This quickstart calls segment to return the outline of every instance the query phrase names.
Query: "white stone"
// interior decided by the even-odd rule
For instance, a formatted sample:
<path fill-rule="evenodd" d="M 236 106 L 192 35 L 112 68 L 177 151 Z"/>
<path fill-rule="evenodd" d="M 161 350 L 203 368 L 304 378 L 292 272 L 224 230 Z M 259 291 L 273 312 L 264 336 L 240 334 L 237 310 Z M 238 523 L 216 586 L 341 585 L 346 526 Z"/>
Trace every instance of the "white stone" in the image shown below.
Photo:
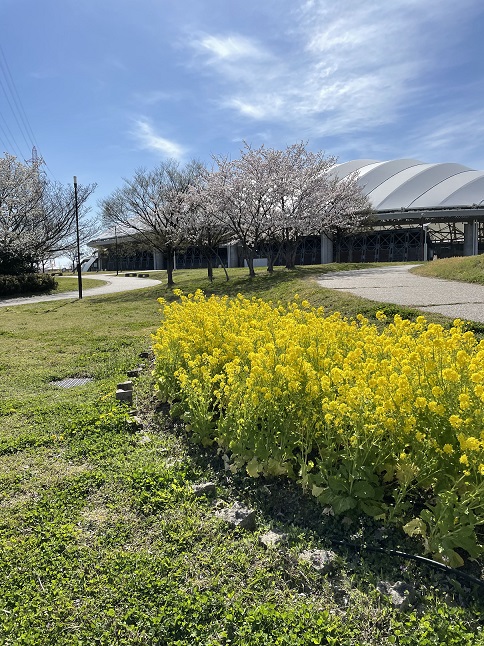
<path fill-rule="evenodd" d="M 330 550 L 306 550 L 299 555 L 300 560 L 308 563 L 316 570 L 322 574 L 327 574 L 335 569 L 336 565 L 337 555 Z"/>
<path fill-rule="evenodd" d="M 222 509 L 216 512 L 216 516 L 231 525 L 231 526 L 243 529 L 251 530 L 255 529 L 256 524 L 255 521 L 255 511 L 244 506 L 243 504 L 236 502 L 230 507 Z"/>

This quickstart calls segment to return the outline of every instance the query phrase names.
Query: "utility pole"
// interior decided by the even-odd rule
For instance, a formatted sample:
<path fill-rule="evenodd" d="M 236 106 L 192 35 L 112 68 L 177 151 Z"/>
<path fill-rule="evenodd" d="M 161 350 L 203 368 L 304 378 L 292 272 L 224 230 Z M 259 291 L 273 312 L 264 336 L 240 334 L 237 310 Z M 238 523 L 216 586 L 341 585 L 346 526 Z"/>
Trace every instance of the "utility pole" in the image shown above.
<path fill-rule="evenodd" d="M 81 267 L 80 248 L 79 227 L 78 204 L 77 182 L 77 178 L 78 177 L 74 176 L 74 185 L 75 207 L 76 226 L 77 244 L 77 265 L 78 283 L 78 287 L 79 299 L 82 299 L 82 282 Z"/>
<path fill-rule="evenodd" d="M 119 273 L 119 269 L 118 250 L 118 241 L 117 232 L 117 228 L 115 225 L 114 229 L 115 235 L 115 252 L 116 270 L 116 274 L 118 277 Z"/>

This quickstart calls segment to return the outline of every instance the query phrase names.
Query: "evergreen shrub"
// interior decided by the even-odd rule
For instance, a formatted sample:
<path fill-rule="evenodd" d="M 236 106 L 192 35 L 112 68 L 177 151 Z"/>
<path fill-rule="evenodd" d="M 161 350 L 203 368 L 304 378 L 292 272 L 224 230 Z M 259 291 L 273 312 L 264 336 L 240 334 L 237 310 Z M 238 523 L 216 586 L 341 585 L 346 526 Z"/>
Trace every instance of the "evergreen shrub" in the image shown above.
<path fill-rule="evenodd" d="M 55 278 L 48 274 L 27 273 L 14 276 L 10 275 L 0 275 L 0 296 L 8 296 L 20 294 L 35 293 L 43 293 L 55 289 L 57 285 Z"/>

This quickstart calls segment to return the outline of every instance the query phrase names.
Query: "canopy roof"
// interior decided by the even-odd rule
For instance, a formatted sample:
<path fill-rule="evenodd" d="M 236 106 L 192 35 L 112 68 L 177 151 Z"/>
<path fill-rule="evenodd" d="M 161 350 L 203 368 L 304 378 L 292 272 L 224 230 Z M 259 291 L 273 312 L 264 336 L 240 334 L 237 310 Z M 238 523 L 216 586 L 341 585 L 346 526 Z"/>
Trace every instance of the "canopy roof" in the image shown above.
<path fill-rule="evenodd" d="M 388 161 L 380 161 L 368 159 L 350 161 L 337 165 L 329 172 L 341 179 L 358 170 L 358 181 L 371 202 L 373 210 L 383 212 L 387 211 L 449 208 L 482 208 L 484 204 L 484 171 L 477 171 L 458 163 L 426 163 L 413 159 L 400 159 Z"/>

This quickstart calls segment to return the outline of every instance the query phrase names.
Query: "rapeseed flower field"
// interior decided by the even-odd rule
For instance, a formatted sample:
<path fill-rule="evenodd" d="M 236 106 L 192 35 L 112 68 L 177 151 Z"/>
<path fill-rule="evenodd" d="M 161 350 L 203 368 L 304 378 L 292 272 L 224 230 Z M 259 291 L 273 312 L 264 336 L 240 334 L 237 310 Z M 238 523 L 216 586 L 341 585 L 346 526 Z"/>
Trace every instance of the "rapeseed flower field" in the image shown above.
<path fill-rule="evenodd" d="M 349 515 L 363 513 L 402 527 L 410 535 L 420 537 L 427 553 L 452 566 L 462 565 L 465 552 L 473 557 L 483 552 L 475 531 L 484 521 L 484 341 L 478 341 L 459 319 L 447 330 L 420 317 L 413 321 L 396 316 L 390 321 L 379 311 L 379 325 L 372 324 L 361 315 L 349 320 L 337 313 L 328 316 L 297 296 L 287 305 L 251 298 L 205 297 L 201 290 L 187 296 L 178 291 L 179 301 L 169 303 L 161 299 L 162 324 L 154 338 L 156 388 L 161 399 L 171 403 L 173 413 L 181 416 L 197 441 L 206 445 L 215 443 L 229 456 L 231 470 L 246 469 L 250 476 L 286 476 L 295 479 L 332 513 Z"/>

